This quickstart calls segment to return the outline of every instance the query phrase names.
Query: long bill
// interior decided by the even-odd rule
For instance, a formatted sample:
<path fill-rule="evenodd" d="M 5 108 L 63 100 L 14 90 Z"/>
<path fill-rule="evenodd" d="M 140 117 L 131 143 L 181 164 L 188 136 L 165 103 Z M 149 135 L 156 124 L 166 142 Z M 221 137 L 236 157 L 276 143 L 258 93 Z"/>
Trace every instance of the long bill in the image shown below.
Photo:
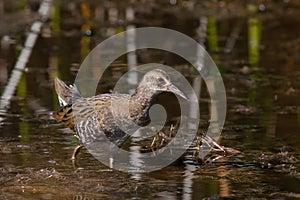
<path fill-rule="evenodd" d="M 171 85 L 167 87 L 167 91 L 170 92 L 171 92 L 181 97 L 186 100 L 190 99 L 185 95 L 187 94 L 185 94 L 180 90 L 173 84 L 171 84 Z"/>

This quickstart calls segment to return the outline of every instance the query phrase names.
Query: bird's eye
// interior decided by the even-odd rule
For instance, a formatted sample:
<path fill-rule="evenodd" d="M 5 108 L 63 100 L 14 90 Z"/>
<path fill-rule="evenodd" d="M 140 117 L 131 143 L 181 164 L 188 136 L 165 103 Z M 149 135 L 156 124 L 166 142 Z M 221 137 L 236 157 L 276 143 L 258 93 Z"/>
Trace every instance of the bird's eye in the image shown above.
<path fill-rule="evenodd" d="M 163 84 L 164 82 L 165 84 L 165 80 L 162 78 L 158 78 L 158 81 Z"/>

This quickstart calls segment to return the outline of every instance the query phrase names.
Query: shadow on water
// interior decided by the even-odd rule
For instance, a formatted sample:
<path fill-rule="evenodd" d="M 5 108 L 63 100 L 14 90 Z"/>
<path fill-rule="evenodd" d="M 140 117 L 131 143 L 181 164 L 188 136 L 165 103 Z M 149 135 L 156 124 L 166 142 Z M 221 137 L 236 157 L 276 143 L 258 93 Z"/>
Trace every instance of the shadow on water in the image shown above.
<path fill-rule="evenodd" d="M 252 1 L 175 1 L 162 3 L 157 1 L 133 1 L 129 3 L 114 1 L 101 2 L 83 1 L 53 1 L 50 19 L 45 21 L 25 68 L 7 105 L 0 110 L 0 199 L 167 199 L 209 199 L 258 197 L 267 198 L 300 198 L 299 156 L 300 142 L 299 130 L 300 126 L 300 57 L 299 53 L 300 39 L 299 14 L 300 4 L 295 1 L 260 2 Z M 53 89 L 53 79 L 57 76 L 69 83 L 73 82 L 80 64 L 96 44 L 111 36 L 131 27 L 158 26 L 177 30 L 190 36 L 206 47 L 220 70 L 226 87 L 228 108 L 226 122 L 219 144 L 241 150 L 244 154 L 221 158 L 211 163 L 203 164 L 195 163 L 191 156 L 187 155 L 164 169 L 146 174 L 129 174 L 112 170 L 103 165 L 83 149 L 78 156 L 78 168 L 74 168 L 70 159 L 73 149 L 78 143 L 72 132 L 54 121 L 53 112 L 58 109 L 57 97 Z M 37 12 L 41 1 L 0 1 L 1 48 L 0 53 L 0 92 L 3 93 L 12 73 L 32 23 L 41 17 Z M 108 92 L 121 75 L 131 66 L 152 62 L 162 63 L 173 67 L 185 75 L 190 82 L 199 82 L 199 77 L 191 71 L 191 67 L 183 60 L 166 52 L 151 50 L 140 50 L 121 57 L 105 73 L 97 92 Z M 176 98 L 164 94 L 159 97 L 159 102 L 166 106 L 170 123 L 176 123 L 180 111 L 172 108 L 177 105 Z M 209 97 L 203 83 L 200 103 L 201 115 L 201 130 L 207 127 L 209 116 Z"/>

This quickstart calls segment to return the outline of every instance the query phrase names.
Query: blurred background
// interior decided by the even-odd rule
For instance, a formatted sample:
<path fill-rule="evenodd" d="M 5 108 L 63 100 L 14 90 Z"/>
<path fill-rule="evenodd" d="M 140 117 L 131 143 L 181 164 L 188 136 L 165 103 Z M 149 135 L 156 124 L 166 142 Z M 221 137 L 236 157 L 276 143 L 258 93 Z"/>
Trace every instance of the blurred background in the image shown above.
<path fill-rule="evenodd" d="M 63 0 L 0 0 L 0 36 L 1 40 L 0 57 L 0 183 L 0 199 L 213 199 L 254 197 L 259 198 L 300 198 L 300 177 L 299 172 L 300 122 L 300 2 L 291 0 L 140 0 L 119 1 Z M 183 156 L 180 160 L 161 170 L 146 174 L 128 174 L 110 170 L 84 150 L 78 155 L 78 167 L 73 167 L 70 157 L 74 148 L 78 142 L 71 131 L 56 123 L 52 114 L 60 107 L 53 86 L 53 78 L 59 77 L 68 83 L 73 83 L 81 63 L 91 50 L 101 42 L 111 36 L 129 29 L 150 26 L 165 27 L 181 32 L 193 38 L 205 47 L 219 68 L 225 84 L 227 99 L 227 117 L 219 144 L 240 150 L 245 154 L 222 158 L 211 164 L 196 163 L 191 154 Z M 135 62 L 131 63 L 128 54 L 118 58 L 105 73 L 99 84 L 98 93 L 109 92 L 119 78 L 132 64 L 161 63 L 171 66 L 186 76 L 190 83 L 198 83 L 202 89 L 200 96 L 201 121 L 199 132 L 207 127 L 210 114 L 209 96 L 199 74 L 186 62 L 177 56 L 167 52 L 150 49 L 134 51 Z M 169 125 L 177 122 L 180 110 L 172 108 L 178 103 L 173 95 L 162 94 L 157 100 L 167 108 Z M 133 139 L 129 145 L 137 145 Z"/>

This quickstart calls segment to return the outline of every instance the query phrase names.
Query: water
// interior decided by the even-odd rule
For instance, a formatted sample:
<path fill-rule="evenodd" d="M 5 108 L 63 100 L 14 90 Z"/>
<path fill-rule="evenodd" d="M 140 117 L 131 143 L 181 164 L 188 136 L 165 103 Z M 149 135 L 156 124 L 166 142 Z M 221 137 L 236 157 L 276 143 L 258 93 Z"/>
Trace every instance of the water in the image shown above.
<path fill-rule="evenodd" d="M 249 5 L 240 1 L 228 3 L 179 1 L 174 5 L 152 1 L 128 4 L 115 2 L 98 3 L 73 1 L 64 1 L 64 3 L 54 3 L 52 19 L 44 25 L 42 32 L 35 45 L 25 71 L 21 77 L 8 108 L 2 108 L 0 115 L 0 179 L 1 199 L 194 199 L 249 198 L 300 198 L 299 156 L 300 101 L 299 38 L 299 3 L 293 2 L 262 3 Z M 73 166 L 70 158 L 74 149 L 78 142 L 71 131 L 56 123 L 52 114 L 58 107 L 57 97 L 53 89 L 52 80 L 57 76 L 69 83 L 73 82 L 81 62 L 94 46 L 113 34 L 126 30 L 127 25 L 139 27 L 148 26 L 160 26 L 177 30 L 203 42 L 221 71 L 226 90 L 228 108 L 224 130 L 219 141 L 221 145 L 237 149 L 245 154 L 221 158 L 210 164 L 196 164 L 191 157 L 183 157 L 171 165 L 158 171 L 144 174 L 129 174 L 112 170 L 103 165 L 84 149 L 78 154 L 77 167 Z M 0 5 L 1 25 L 0 36 L 7 35 L 13 40 L 7 43 L 2 39 L 0 54 L 0 91 L 2 95 L 26 36 L 25 28 L 35 19 L 37 5 L 33 4 L 25 9 L 23 4 L 11 5 L 5 1 Z M 167 64 L 184 73 L 189 81 L 193 81 L 195 77 L 190 71 L 190 67 L 181 59 L 163 52 L 151 50 L 137 52 L 139 64 L 154 62 Z M 109 92 L 115 82 L 128 69 L 125 55 L 116 61 L 100 82 L 99 92 Z M 175 97 L 164 94 L 159 97 L 159 102 L 166 106 L 172 123 L 176 122 L 179 111 L 171 108 L 177 105 Z M 201 128 L 205 129 L 209 117 L 208 94 L 203 91 L 201 104 Z M 270 158 L 278 154 L 283 147 L 289 150 L 288 158 L 294 160 L 280 165 Z M 270 159 L 265 167 L 261 167 L 260 158 Z M 207 37 L 197 33 L 207 27 Z M 23 16 L 24 20 L 17 20 L 19 15 Z"/>

